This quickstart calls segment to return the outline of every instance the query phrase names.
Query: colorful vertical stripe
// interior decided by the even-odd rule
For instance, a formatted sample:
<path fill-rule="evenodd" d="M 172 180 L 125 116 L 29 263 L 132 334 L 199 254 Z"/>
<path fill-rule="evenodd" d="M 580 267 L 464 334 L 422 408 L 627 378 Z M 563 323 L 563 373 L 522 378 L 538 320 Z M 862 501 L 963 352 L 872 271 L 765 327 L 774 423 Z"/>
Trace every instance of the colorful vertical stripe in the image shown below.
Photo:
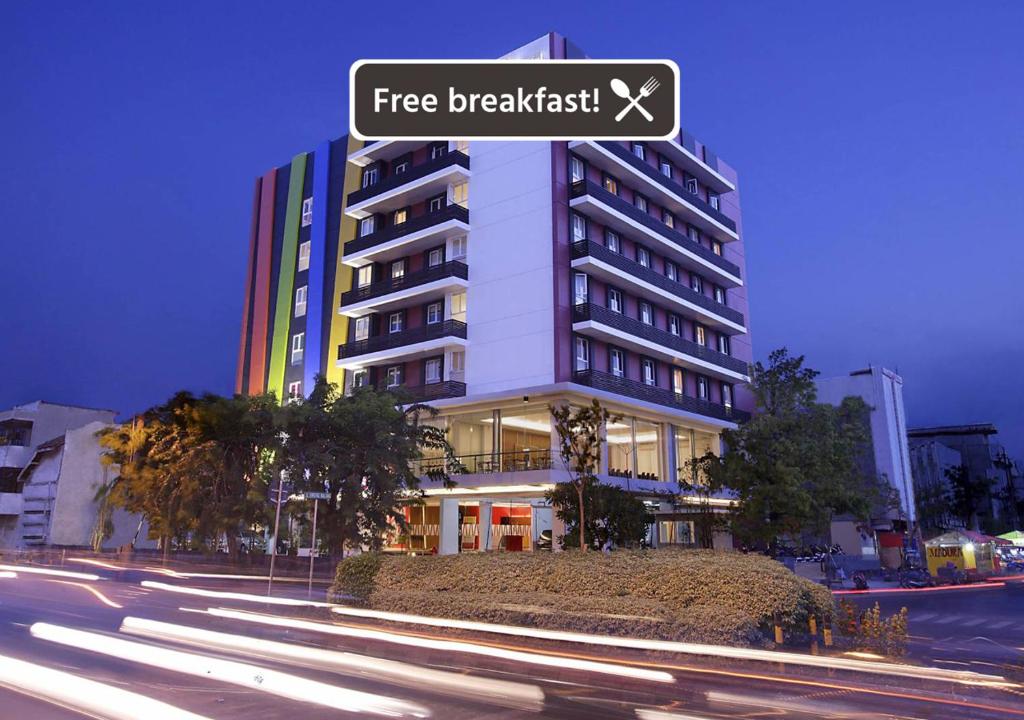
<path fill-rule="evenodd" d="M 289 357 L 291 348 L 290 325 L 297 255 L 298 235 L 300 225 L 303 189 L 307 154 L 302 152 L 294 157 L 291 164 L 287 203 L 275 306 L 274 325 L 266 392 L 273 393 L 282 401 L 286 399 L 283 392 L 285 364 Z"/>
<path fill-rule="evenodd" d="M 349 194 L 360 188 L 360 173 L 355 171 L 347 164 L 344 179 L 344 196 L 339 234 L 337 255 L 334 259 L 335 269 L 334 295 L 332 305 L 332 317 L 329 335 L 329 349 L 326 373 L 328 381 L 340 388 L 344 387 L 344 371 L 337 367 L 337 348 L 346 341 L 348 332 L 348 318 L 338 312 L 341 305 L 341 294 L 351 288 L 353 272 L 351 268 L 342 262 L 345 241 L 355 238 L 357 221 L 344 213 L 344 205 Z M 350 154 L 364 146 L 362 142 L 349 135 L 346 153 Z"/>
<path fill-rule="evenodd" d="M 257 178 L 254 187 L 248 260 L 246 268 L 245 293 L 244 297 L 240 344 L 235 386 L 235 394 L 241 394 L 247 391 L 246 377 L 247 345 L 249 330 L 249 318 L 252 311 L 253 267 L 255 261 L 259 223 L 259 216 L 261 185 L 261 179 Z"/>
<path fill-rule="evenodd" d="M 320 363 L 322 346 L 322 318 L 326 245 L 329 201 L 328 193 L 331 157 L 330 153 L 331 141 L 325 141 L 314 151 L 313 186 L 313 213 L 310 237 L 310 262 L 309 266 L 306 325 L 306 346 L 304 356 L 303 390 L 308 395 L 314 387 L 316 375 L 321 373 Z"/>
<path fill-rule="evenodd" d="M 259 227 L 257 240 L 255 286 L 253 294 L 253 317 L 250 348 L 250 366 L 248 382 L 248 393 L 253 395 L 261 394 L 265 391 L 264 380 L 266 369 L 266 346 L 268 330 L 274 214 L 276 183 L 276 170 L 271 170 L 264 175 L 260 184 L 261 188 L 259 203 Z"/>

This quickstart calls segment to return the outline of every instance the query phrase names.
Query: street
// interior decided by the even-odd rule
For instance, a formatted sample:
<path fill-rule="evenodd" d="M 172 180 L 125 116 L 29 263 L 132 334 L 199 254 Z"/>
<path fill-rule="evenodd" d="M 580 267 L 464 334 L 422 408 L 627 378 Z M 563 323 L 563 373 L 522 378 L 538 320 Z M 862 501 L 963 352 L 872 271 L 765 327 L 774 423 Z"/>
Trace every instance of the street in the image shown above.
<path fill-rule="evenodd" d="M 265 581 L 217 577 L 189 577 L 156 569 L 118 569 L 67 562 L 62 570 L 80 575 L 41 574 L 53 570 L 5 566 L 0 573 L 0 718 L 95 718 L 329 718 L 349 716 L 467 718 L 489 717 L 628 718 L 704 718 L 749 717 L 752 712 L 768 712 L 774 717 L 1024 717 L 1014 677 L 996 687 L 923 678 L 913 666 L 894 677 L 835 668 L 666 653 L 480 632 L 459 632 L 413 624 L 403 626 L 333 613 L 323 600 L 323 585 L 308 605 L 305 583 L 278 584 L 268 600 Z M 914 604 L 936 604 L 936 592 Z M 991 667 L 970 669 L 1002 676 Z M 164 704 L 144 711 L 153 701 Z"/>

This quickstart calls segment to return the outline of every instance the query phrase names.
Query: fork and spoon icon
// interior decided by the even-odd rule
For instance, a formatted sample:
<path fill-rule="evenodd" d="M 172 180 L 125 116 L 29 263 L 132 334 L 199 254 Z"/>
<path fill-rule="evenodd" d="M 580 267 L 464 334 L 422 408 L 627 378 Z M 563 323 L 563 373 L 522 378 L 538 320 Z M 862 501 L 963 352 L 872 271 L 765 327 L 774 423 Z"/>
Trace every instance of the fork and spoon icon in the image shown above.
<path fill-rule="evenodd" d="M 611 88 L 614 93 L 621 98 L 629 100 L 629 104 L 614 118 L 617 122 L 622 120 L 629 111 L 635 108 L 639 112 L 649 121 L 653 121 L 653 116 L 644 108 L 639 104 L 641 100 L 650 96 L 661 84 L 652 75 L 648 80 L 640 89 L 639 93 L 634 98 L 632 95 L 628 85 L 622 80 L 618 78 L 612 78 L 610 82 Z"/>

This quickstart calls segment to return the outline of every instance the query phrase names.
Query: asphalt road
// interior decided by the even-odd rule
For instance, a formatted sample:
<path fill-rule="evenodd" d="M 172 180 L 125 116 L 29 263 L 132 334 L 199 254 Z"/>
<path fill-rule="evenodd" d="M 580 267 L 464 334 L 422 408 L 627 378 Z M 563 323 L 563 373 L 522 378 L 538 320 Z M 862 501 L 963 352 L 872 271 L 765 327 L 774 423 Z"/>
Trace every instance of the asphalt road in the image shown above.
<path fill-rule="evenodd" d="M 265 582 L 247 580 L 169 576 L 141 570 L 125 571 L 69 565 L 64 569 L 95 573 L 98 579 L 33 574 L 14 568 L 16 577 L 0 577 L 0 718 L 185 718 L 181 711 L 216 720 L 362 717 L 505 718 L 629 718 L 648 720 L 751 717 L 814 718 L 1024 718 L 1024 702 L 1017 686 L 995 688 L 750 660 L 731 660 L 477 633 L 453 634 L 443 629 L 339 617 L 326 608 L 264 603 L 253 598 L 266 592 Z M 305 586 L 293 583 L 275 589 L 275 597 L 305 598 Z M 151 700 L 166 704 L 158 709 L 144 707 Z M 79 687 L 82 680 L 103 684 Z"/>

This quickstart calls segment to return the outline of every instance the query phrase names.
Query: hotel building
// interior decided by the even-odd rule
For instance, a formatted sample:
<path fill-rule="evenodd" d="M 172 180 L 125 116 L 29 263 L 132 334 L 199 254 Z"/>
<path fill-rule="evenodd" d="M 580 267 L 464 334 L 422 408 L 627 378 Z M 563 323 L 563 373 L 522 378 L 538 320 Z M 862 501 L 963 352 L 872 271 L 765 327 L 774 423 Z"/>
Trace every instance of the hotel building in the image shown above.
<path fill-rule="evenodd" d="M 650 539 L 656 544 L 689 544 L 694 536 L 685 505 L 669 500 L 688 459 L 720 447 L 720 432 L 746 418 L 752 402 L 744 388 L 751 356 L 737 174 L 708 148 L 686 133 L 664 142 L 361 142 L 350 137 L 329 141 L 256 179 L 237 389 L 247 393 L 273 392 L 283 398 L 306 394 L 318 373 L 348 390 L 364 385 L 396 390 L 435 406 L 464 467 L 451 491 L 426 484 L 426 504 L 407 509 L 411 532 L 402 547 L 424 550 L 532 549 L 545 531 L 561 534 L 543 492 L 569 477 L 557 460 L 549 404 L 599 401 L 620 418 L 607 426 L 600 479 L 644 496 L 654 517 Z M 564 37 L 551 33 L 506 56 L 520 58 L 582 58 L 584 54 Z"/>

